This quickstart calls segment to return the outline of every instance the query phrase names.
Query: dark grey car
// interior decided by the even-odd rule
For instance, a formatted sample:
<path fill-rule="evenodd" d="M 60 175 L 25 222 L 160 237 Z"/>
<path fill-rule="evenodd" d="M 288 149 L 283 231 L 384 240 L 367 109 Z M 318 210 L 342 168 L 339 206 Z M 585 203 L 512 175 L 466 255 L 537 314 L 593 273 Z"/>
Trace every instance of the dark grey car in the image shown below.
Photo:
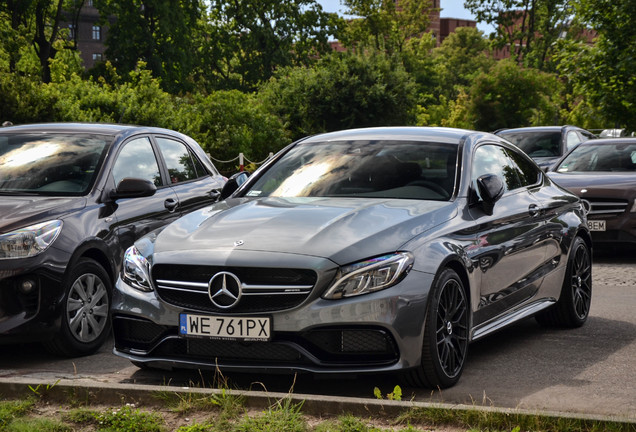
<path fill-rule="evenodd" d="M 503 129 L 496 132 L 496 134 L 508 140 L 517 146 L 529 155 L 542 169 L 546 170 L 556 162 L 562 156 L 582 142 L 596 138 L 594 134 L 584 129 L 574 126 L 566 125 L 564 126 L 543 126 Z"/>
<path fill-rule="evenodd" d="M 0 128 L 0 343 L 42 341 L 51 351 L 70 356 L 89 354 L 97 350 L 110 335 L 109 309 L 113 286 L 121 266 L 124 252 L 138 238 L 188 212 L 208 205 L 217 200 L 226 179 L 220 175 L 202 149 L 193 139 L 175 131 L 157 128 L 108 124 L 53 123 Z"/>
<path fill-rule="evenodd" d="M 463 130 L 428 128 L 372 128 L 331 133 L 304 139 L 285 148 L 224 201 L 192 213 L 136 242 L 128 251 L 113 300 L 115 352 L 141 366 L 202 368 L 247 371 L 302 371 L 331 374 L 338 373 L 400 372 L 409 384 L 443 388 L 457 383 L 465 363 L 469 343 L 518 320 L 535 315 L 541 323 L 577 327 L 587 320 L 591 296 L 591 244 L 584 211 L 578 198 L 550 181 L 534 162 L 512 145 L 494 135 Z"/>

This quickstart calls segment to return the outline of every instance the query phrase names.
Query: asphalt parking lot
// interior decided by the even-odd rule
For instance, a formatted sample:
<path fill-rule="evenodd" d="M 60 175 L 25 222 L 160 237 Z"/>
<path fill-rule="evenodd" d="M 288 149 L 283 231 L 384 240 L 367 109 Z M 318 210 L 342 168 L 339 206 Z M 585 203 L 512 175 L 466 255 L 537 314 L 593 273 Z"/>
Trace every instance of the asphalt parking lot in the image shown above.
<path fill-rule="evenodd" d="M 529 319 L 471 345 L 467 365 L 459 384 L 452 388 L 438 391 L 402 387 L 403 398 L 416 401 L 569 413 L 576 415 L 608 417 L 636 422 L 636 368 L 633 364 L 636 352 L 636 252 L 627 250 L 596 251 L 593 269 L 594 291 L 590 318 L 583 328 L 572 330 L 546 329 Z M 109 384 L 134 384 L 143 386 L 194 387 L 214 387 L 214 374 L 191 371 L 158 371 L 140 370 L 128 362 L 111 354 L 109 344 L 93 356 L 73 359 L 61 359 L 44 352 L 37 344 L 0 346 L 0 381 L 5 382 L 80 382 L 97 387 Z M 241 374 L 225 376 L 232 388 L 258 391 L 285 392 L 292 390 L 296 394 L 341 396 L 374 399 L 373 390 L 376 386 L 388 394 L 398 382 L 394 376 L 331 377 L 320 379 L 305 375 L 296 377 L 283 375 L 268 376 Z"/>

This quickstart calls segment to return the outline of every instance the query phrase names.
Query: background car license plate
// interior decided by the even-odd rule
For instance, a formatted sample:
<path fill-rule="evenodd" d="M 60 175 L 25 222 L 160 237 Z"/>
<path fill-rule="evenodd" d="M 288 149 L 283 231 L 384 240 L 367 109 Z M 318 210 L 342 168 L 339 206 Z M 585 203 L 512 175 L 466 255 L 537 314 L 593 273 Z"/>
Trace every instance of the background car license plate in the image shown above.
<path fill-rule="evenodd" d="M 227 339 L 260 340 L 269 340 L 271 336 L 271 325 L 269 317 L 243 317 L 211 316 L 188 314 L 180 314 L 180 319 L 179 334 L 187 336 L 204 336 L 216 338 Z"/>
<path fill-rule="evenodd" d="M 591 231 L 606 231 L 606 221 L 604 220 L 588 220 L 587 225 L 588 223 L 588 229 Z"/>

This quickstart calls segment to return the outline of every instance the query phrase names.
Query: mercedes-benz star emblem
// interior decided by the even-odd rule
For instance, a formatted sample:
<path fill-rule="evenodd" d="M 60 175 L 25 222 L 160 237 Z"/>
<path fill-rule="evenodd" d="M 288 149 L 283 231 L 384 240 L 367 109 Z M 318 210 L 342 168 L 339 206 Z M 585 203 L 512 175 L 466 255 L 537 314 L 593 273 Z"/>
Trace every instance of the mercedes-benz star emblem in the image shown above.
<path fill-rule="evenodd" d="M 219 272 L 212 277 L 209 282 L 209 289 L 208 291 L 211 302 L 216 306 L 222 309 L 228 309 L 234 307 L 240 300 L 242 293 L 241 282 L 236 275 L 229 272 Z"/>

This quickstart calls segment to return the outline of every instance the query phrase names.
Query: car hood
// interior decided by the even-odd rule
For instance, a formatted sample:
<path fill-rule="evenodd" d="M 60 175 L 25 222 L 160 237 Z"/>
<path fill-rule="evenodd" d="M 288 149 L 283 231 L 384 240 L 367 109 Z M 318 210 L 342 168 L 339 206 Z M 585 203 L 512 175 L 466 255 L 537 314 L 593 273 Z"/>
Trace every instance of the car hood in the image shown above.
<path fill-rule="evenodd" d="M 636 190 L 636 173 L 620 173 L 596 172 L 574 173 L 567 173 L 549 172 L 548 175 L 555 183 L 567 189 L 573 193 L 583 198 L 587 196 L 600 197 L 624 197 L 628 198 L 634 195 L 634 190 Z M 586 190 L 586 192 L 581 191 Z"/>
<path fill-rule="evenodd" d="M 82 197 L 53 197 L 31 196 L 12 196 L 2 195 L 0 198 L 0 234 L 38 223 L 59 218 L 71 211 L 78 208 L 84 208 L 86 199 Z"/>
<path fill-rule="evenodd" d="M 453 217 L 456 213 L 456 205 L 450 202 L 385 199 L 344 198 L 241 198 L 227 200 L 185 216 L 163 229 L 154 242 L 154 253 L 203 250 L 238 250 L 261 251 L 308 255 L 330 259 L 339 264 L 398 250 L 405 243 Z"/>

